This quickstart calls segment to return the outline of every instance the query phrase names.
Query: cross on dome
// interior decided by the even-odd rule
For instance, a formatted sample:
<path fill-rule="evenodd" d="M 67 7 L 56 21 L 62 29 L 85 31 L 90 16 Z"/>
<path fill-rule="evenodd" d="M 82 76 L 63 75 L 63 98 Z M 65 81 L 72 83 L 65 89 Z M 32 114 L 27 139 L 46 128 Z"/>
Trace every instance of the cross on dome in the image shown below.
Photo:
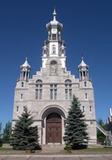
<path fill-rule="evenodd" d="M 54 8 L 53 15 L 53 21 L 56 21 L 56 16 L 57 14 L 55 9 Z"/>
<path fill-rule="evenodd" d="M 53 28 L 55 26 L 56 26 L 61 29 L 63 28 L 63 26 L 57 19 L 56 21 L 56 16 L 57 14 L 55 9 L 54 8 L 53 15 L 53 20 L 51 20 L 47 25 L 46 23 L 46 27 L 49 31 L 49 27 L 50 29 Z"/>

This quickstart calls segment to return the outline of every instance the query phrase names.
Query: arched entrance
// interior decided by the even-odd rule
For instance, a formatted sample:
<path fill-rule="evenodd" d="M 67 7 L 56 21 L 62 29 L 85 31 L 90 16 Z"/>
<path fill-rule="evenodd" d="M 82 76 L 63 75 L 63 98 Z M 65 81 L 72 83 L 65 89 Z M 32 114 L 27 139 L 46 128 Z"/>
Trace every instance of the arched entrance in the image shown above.
<path fill-rule="evenodd" d="M 49 143 L 62 143 L 62 121 L 61 116 L 57 113 L 50 113 L 46 118 L 46 141 L 47 145 Z"/>
<path fill-rule="evenodd" d="M 66 112 L 63 108 L 63 107 L 56 105 L 50 105 L 45 108 L 44 109 L 40 115 L 41 118 L 42 116 L 42 135 L 41 133 L 42 140 L 42 144 L 55 143 L 59 143 L 64 144 L 63 138 L 64 134 L 64 124 L 66 116 Z"/>

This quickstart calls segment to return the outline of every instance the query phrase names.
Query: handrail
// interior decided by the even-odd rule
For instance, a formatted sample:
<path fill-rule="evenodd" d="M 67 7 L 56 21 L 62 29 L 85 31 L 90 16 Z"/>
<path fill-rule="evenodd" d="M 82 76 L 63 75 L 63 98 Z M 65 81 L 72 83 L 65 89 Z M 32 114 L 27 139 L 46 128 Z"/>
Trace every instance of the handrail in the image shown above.
<path fill-rule="evenodd" d="M 99 129 L 106 137 L 110 137 L 108 138 L 111 139 L 112 142 L 112 136 L 111 132 L 106 130 L 99 124 L 98 123 L 97 121 L 96 124 L 97 129 Z"/>
<path fill-rule="evenodd" d="M 100 125 L 96 122 L 96 126 L 98 130 L 99 129 L 105 136 L 108 136 L 109 132 L 108 134 L 108 131 L 107 131 Z"/>

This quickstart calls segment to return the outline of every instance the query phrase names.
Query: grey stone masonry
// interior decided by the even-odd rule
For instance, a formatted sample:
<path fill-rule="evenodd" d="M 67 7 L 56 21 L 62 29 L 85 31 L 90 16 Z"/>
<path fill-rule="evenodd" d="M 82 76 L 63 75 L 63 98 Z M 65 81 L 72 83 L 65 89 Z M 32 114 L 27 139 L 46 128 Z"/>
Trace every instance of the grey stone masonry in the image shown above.
<path fill-rule="evenodd" d="M 79 78 L 75 77 L 75 75 L 72 75 L 70 71 L 67 71 L 66 62 L 66 55 L 65 46 L 64 42 L 61 37 L 61 33 L 63 26 L 61 23 L 56 20 L 56 12 L 53 13 L 53 20 L 49 22 L 46 26 L 48 31 L 48 39 L 44 42 L 44 46 L 42 48 L 42 66 L 40 70 L 36 72 L 36 74 L 31 77 L 30 74 L 31 67 L 28 63 L 27 58 L 23 65 L 21 65 L 21 70 L 20 79 L 17 81 L 15 91 L 14 99 L 13 120 L 13 127 L 16 121 L 23 111 L 25 106 L 31 111 L 34 118 L 34 125 L 37 125 L 39 130 L 40 143 L 45 144 L 48 142 L 47 137 L 47 119 L 50 114 L 55 113 L 59 114 L 61 118 L 61 139 L 60 143 L 64 144 L 63 138 L 64 134 L 65 122 L 71 103 L 71 101 L 74 94 L 79 100 L 81 105 L 81 109 L 84 113 L 86 122 L 88 127 L 89 141 L 90 144 L 96 144 L 97 139 L 96 138 L 96 121 L 95 108 L 94 91 L 93 87 L 92 82 L 89 78 L 89 67 L 85 63 L 83 59 L 78 67 L 79 71 Z M 55 141 L 53 139 L 53 144 Z"/>

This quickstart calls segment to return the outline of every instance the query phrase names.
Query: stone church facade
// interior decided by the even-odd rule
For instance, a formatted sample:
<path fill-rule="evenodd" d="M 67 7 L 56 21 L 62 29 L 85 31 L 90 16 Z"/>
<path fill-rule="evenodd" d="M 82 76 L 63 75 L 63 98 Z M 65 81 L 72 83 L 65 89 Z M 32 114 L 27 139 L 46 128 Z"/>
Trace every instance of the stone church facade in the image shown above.
<path fill-rule="evenodd" d="M 95 111 L 94 92 L 92 82 L 89 78 L 89 68 L 82 58 L 82 60 L 78 67 L 79 71 L 79 79 L 73 75 L 67 70 L 66 61 L 66 49 L 64 41 L 63 42 L 61 34 L 63 26 L 56 18 L 56 12 L 54 9 L 53 16 L 53 20 L 49 22 L 46 26 L 48 33 L 48 37 L 44 44 L 42 48 L 42 66 L 40 70 L 36 72 L 36 74 L 31 77 L 30 75 L 31 67 L 29 64 L 27 58 L 24 63 L 24 64 L 20 66 L 20 77 L 16 84 L 14 99 L 13 120 L 13 126 L 18 118 L 24 110 L 24 107 L 27 107 L 32 114 L 34 119 L 34 125 L 38 125 L 39 135 L 39 139 L 41 144 L 46 144 L 55 143 L 64 144 L 63 138 L 66 120 L 67 115 L 69 110 L 73 95 L 75 95 L 79 100 L 81 104 L 81 109 L 84 113 L 87 125 L 87 131 L 89 135 L 89 144 L 96 144 L 96 120 Z"/>

